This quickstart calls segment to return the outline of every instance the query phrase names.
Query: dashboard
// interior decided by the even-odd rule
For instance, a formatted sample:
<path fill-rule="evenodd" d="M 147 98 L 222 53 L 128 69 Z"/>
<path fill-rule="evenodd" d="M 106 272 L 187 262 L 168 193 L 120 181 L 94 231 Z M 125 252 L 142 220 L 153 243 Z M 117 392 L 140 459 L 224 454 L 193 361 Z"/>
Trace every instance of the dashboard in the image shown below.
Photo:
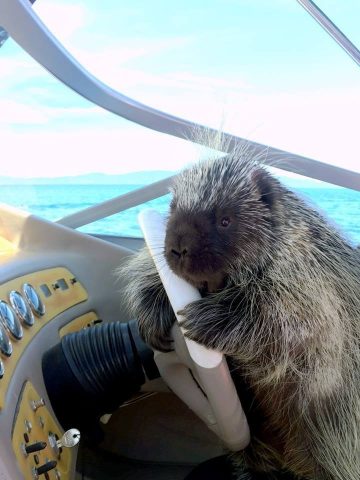
<path fill-rule="evenodd" d="M 32 480 L 37 479 L 70 480 L 75 477 L 77 446 L 67 448 L 60 444 L 64 432 L 53 411 L 44 383 L 41 364 L 44 353 L 58 343 L 65 334 L 85 328 L 92 328 L 101 321 L 127 320 L 119 293 L 122 287 L 117 280 L 114 270 L 129 253 L 126 249 L 1 205 L 0 210 L 0 422 L 0 480 Z M 71 392 L 68 392 L 68 408 L 71 409 Z"/>
<path fill-rule="evenodd" d="M 60 444 L 65 433 L 56 416 L 45 385 L 42 364 L 45 354 L 58 345 L 65 334 L 85 329 L 93 329 L 100 322 L 130 321 L 122 296 L 123 280 L 116 274 L 116 269 L 139 245 L 135 242 L 127 244 L 131 249 L 42 219 L 0 204 L 0 294 L 1 324 L 0 357 L 2 368 L 0 383 L 0 480 L 74 480 L 79 477 L 76 469 L 78 445 L 67 448 Z M 105 447 L 108 451 L 144 461 L 186 464 L 190 459 L 193 464 L 224 452 L 218 440 L 199 419 L 170 392 L 162 377 L 147 382 L 140 388 L 145 397 L 141 402 L 115 412 L 110 425 L 106 425 Z M 172 379 L 172 371 L 186 368 L 172 352 L 157 355 L 157 359 Z M 71 389 L 62 389 L 62 398 L 65 409 L 76 416 L 79 400 Z M 195 390 L 198 394 L 198 385 L 194 380 L 186 390 L 191 399 Z M 61 374 L 54 362 L 54 379 Z M 133 427 L 138 420 L 141 424 L 141 429 Z M 103 478 L 101 472 L 96 478 Z M 66 425 L 71 428 L 77 425 Z"/>

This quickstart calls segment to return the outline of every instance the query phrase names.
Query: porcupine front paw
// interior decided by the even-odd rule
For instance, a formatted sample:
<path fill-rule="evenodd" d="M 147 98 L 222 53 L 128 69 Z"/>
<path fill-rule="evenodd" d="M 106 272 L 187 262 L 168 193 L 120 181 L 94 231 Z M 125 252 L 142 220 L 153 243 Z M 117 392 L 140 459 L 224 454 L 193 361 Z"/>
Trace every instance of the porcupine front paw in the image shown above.
<path fill-rule="evenodd" d="M 145 342 L 154 349 L 159 351 L 166 352 L 173 350 L 172 340 L 171 335 L 171 328 L 173 323 L 172 319 L 158 318 L 153 318 L 142 316 L 138 320 L 139 332 Z M 161 317 L 161 314 L 158 315 Z"/>
<path fill-rule="evenodd" d="M 175 316 L 153 261 L 146 246 L 134 255 L 130 256 L 118 270 L 118 274 L 123 283 L 122 293 L 131 315 L 137 319 L 140 333 L 145 342 L 149 344 L 154 349 L 162 351 L 167 351 L 172 350 L 170 334 L 171 328 L 175 320 Z"/>
<path fill-rule="evenodd" d="M 234 325 L 238 320 L 233 316 L 228 306 L 218 300 L 215 296 L 210 296 L 196 301 L 189 304 L 182 310 L 178 312 L 182 317 L 179 323 L 181 327 L 185 329 L 185 336 L 190 339 L 210 349 L 218 350 L 225 354 L 233 354 L 238 347 L 232 340 L 233 335 Z"/>
<path fill-rule="evenodd" d="M 147 286 L 138 290 L 137 298 L 133 303 L 133 312 L 137 318 L 140 334 L 146 343 L 156 350 L 163 351 L 168 351 L 173 350 L 171 334 L 171 328 L 175 321 L 175 316 L 165 291 L 160 281 L 157 281 L 158 277 L 154 277 L 152 282 L 149 282 Z"/>
<path fill-rule="evenodd" d="M 184 336 L 208 348 L 213 348 L 213 340 L 209 323 L 208 324 L 207 319 L 202 310 L 202 306 L 205 300 L 203 299 L 193 302 L 177 313 L 182 316 L 178 324 L 185 330 Z"/>

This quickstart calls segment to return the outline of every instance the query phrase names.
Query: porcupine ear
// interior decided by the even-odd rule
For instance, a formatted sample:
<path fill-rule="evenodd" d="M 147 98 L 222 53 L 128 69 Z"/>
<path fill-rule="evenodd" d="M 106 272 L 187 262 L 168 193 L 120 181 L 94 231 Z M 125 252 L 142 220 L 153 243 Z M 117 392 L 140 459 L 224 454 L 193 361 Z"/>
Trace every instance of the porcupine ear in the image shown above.
<path fill-rule="evenodd" d="M 277 193 L 277 187 L 276 189 L 277 182 L 265 169 L 259 168 L 252 173 L 252 180 L 256 186 L 259 192 L 260 196 L 260 200 L 267 206 L 271 209 L 274 205 L 276 199 Z"/>

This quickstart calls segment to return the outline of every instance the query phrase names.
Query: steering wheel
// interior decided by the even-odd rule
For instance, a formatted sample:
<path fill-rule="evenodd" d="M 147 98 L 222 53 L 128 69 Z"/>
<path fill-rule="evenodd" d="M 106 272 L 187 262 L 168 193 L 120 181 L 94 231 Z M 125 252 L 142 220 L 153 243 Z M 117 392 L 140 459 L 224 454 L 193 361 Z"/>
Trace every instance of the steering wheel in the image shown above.
<path fill-rule="evenodd" d="M 225 357 L 218 351 L 208 349 L 184 336 L 184 330 L 176 322 L 172 329 L 172 335 L 174 342 L 174 352 L 154 352 L 154 358 L 162 377 L 174 393 L 186 403 L 224 443 L 229 450 L 236 451 L 241 450 L 247 446 L 250 440 L 250 436 L 248 424 L 228 368 Z M 144 210 L 139 215 L 139 223 L 144 235 L 145 240 L 153 259 L 177 320 L 181 320 L 181 316 L 176 313 L 182 310 L 187 304 L 201 298 L 199 291 L 170 270 L 164 257 L 162 247 L 165 243 L 166 224 L 164 219 L 156 210 Z"/>

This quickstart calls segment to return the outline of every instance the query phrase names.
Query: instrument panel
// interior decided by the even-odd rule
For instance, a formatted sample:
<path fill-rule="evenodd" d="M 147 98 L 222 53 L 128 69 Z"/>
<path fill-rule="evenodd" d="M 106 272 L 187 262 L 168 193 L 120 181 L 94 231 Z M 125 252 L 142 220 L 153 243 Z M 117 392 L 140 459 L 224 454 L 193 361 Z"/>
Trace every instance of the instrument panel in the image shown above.
<path fill-rule="evenodd" d="M 0 286 L 0 405 L 0 409 L 4 408 L 6 399 L 7 388 L 19 359 L 35 335 L 49 322 L 56 316 L 75 305 L 88 299 L 87 292 L 78 280 L 67 268 L 57 267 L 29 274 L 10 281 Z"/>
<path fill-rule="evenodd" d="M 38 454 L 40 464 L 35 467 L 34 453 L 25 458 L 20 443 L 24 442 L 26 447 L 31 448 L 33 443 L 46 442 L 50 430 L 60 436 L 64 433 L 56 417 L 47 393 L 42 370 L 42 359 L 45 353 L 59 342 L 64 334 L 94 325 L 102 318 L 111 321 L 122 319 L 127 320 L 120 292 L 121 282 L 116 283 L 115 269 L 130 252 L 118 245 L 64 227 L 5 205 L 0 205 L 0 336 L 0 480 L 22 480 L 35 477 L 46 478 L 47 474 L 52 480 L 60 476 L 62 480 L 75 479 L 77 448 L 71 448 L 70 464 L 64 465 L 50 454 L 52 450 L 45 450 L 47 455 Z M 44 399 L 45 406 L 40 407 L 39 414 L 48 413 L 49 423 L 45 422 L 45 428 L 33 437 L 29 434 L 29 443 L 24 440 L 26 429 L 21 416 L 31 417 L 25 389 L 29 382 L 39 396 L 33 400 Z M 48 468 L 47 459 L 52 462 L 57 461 L 59 465 L 48 472 L 38 474 L 33 468 L 45 467 L 40 472 Z M 15 426 L 19 420 L 19 436 L 15 436 Z M 69 408 L 71 409 L 71 392 L 69 392 Z"/>
<path fill-rule="evenodd" d="M 88 293 L 71 271 L 63 267 L 55 267 L 28 274 L 9 281 L 0 286 L 0 411 L 7 411 L 7 406 L 12 409 L 14 398 L 7 394 L 16 369 L 24 353 L 37 334 L 53 319 L 72 307 L 88 300 Z M 16 406 L 11 428 L 11 443 L 18 467 L 24 480 L 35 480 L 42 478 L 49 480 L 69 480 L 72 476 L 72 470 L 77 451 L 59 447 L 62 430 L 53 413 L 50 405 L 46 405 L 45 399 L 39 395 L 30 378 L 25 376 L 22 389 L 16 400 Z M 95 312 L 91 311 L 70 321 L 58 330 L 59 339 L 67 333 L 91 326 L 99 321 Z M 3 473 L 0 466 L 0 479 Z"/>

